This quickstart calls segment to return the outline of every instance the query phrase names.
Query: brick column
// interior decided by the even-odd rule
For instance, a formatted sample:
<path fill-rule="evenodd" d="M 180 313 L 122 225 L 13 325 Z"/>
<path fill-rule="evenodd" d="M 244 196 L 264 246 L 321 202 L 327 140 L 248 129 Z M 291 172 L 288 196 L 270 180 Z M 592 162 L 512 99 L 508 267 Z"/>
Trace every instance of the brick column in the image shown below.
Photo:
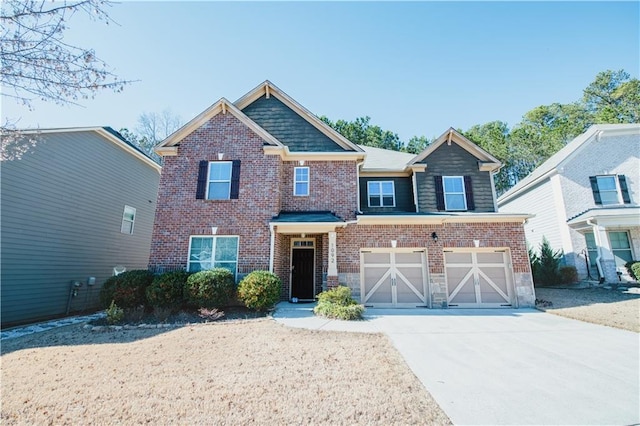
<path fill-rule="evenodd" d="M 332 231 L 328 233 L 328 258 L 327 281 L 327 288 L 332 288 L 338 286 L 337 256 L 336 237 L 336 231 Z"/>

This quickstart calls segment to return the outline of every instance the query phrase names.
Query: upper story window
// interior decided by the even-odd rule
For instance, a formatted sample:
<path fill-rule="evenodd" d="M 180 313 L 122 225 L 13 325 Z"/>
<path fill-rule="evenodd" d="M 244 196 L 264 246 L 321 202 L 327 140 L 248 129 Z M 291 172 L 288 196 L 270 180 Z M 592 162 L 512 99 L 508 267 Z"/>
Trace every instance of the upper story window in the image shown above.
<path fill-rule="evenodd" d="M 595 204 L 602 205 L 622 204 L 623 203 L 627 204 L 630 203 L 630 199 L 625 175 L 601 175 L 599 176 L 591 176 L 590 180 Z"/>
<path fill-rule="evenodd" d="M 471 211 L 475 210 L 475 205 L 473 193 L 472 176 L 445 176 L 435 175 L 434 180 L 437 210 L 442 211 Z"/>
<path fill-rule="evenodd" d="M 197 199 L 217 200 L 238 199 L 239 194 L 240 160 L 234 160 L 232 161 L 200 161 L 196 194 Z"/>
<path fill-rule="evenodd" d="M 449 211 L 452 210 L 467 210 L 465 187 L 463 176 L 443 176 L 443 185 L 445 209 Z"/>
<path fill-rule="evenodd" d="M 368 181 L 368 202 L 369 207 L 395 207 L 395 196 L 394 181 Z"/>
<path fill-rule="evenodd" d="M 309 196 L 309 167 L 294 167 L 294 196 Z"/>
<path fill-rule="evenodd" d="M 129 234 L 133 234 L 135 220 L 136 210 L 135 208 L 125 205 L 122 219 L 121 228 L 121 233 Z"/>

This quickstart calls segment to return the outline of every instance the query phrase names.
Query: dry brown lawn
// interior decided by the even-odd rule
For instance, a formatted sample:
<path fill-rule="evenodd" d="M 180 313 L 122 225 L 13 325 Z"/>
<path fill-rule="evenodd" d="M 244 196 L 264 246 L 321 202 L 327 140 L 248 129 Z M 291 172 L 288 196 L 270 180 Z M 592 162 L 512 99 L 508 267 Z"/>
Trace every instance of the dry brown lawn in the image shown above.
<path fill-rule="evenodd" d="M 640 333 L 640 294 L 625 293 L 618 291 L 599 288 L 569 289 L 536 288 L 536 298 L 552 302 L 553 306 L 540 309 L 550 313 L 570 318 L 632 331 Z"/>
<path fill-rule="evenodd" d="M 269 319 L 192 325 L 170 330 L 129 330 L 94 332 L 75 325 L 2 342 L 1 372 L 2 407 L 0 422 L 5 425 L 16 424 L 325 424 L 450 424 L 449 420 L 431 397 L 384 335 L 316 331 L 287 328 Z"/>

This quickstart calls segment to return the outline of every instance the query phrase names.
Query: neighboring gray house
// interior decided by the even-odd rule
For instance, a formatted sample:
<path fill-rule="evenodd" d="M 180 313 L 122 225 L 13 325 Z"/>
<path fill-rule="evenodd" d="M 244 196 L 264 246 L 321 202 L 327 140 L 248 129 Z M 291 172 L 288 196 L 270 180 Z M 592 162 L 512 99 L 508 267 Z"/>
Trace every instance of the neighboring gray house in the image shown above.
<path fill-rule="evenodd" d="M 624 266 L 626 262 L 640 258 L 640 124 L 618 124 L 614 125 L 595 125 L 569 143 L 497 200 L 500 212 L 524 212 L 536 214 L 525 226 L 527 241 L 536 249 L 545 236 L 555 250 L 564 250 L 566 264 L 575 266 L 581 278 L 591 275 L 594 280 L 603 277 L 606 282 L 612 283 L 631 280 Z"/>
<path fill-rule="evenodd" d="M 23 143 L 34 145 L 20 157 L 2 161 L 1 178 L 1 319 L 3 327 L 67 314 L 96 307 L 100 288 L 107 278 L 122 269 L 147 269 L 155 208 L 161 167 L 108 126 L 85 128 L 47 129 L 20 132 Z"/>

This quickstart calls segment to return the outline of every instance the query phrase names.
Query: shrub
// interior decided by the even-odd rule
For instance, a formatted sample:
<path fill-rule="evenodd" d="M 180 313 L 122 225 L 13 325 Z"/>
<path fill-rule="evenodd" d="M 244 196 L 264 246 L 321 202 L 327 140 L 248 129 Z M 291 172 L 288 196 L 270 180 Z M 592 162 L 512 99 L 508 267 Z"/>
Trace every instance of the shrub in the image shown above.
<path fill-rule="evenodd" d="M 124 311 L 116 305 L 112 299 L 110 306 L 106 310 L 106 319 L 109 324 L 115 324 L 121 322 L 124 317 Z"/>
<path fill-rule="evenodd" d="M 234 279 L 233 275 L 228 269 L 222 268 L 215 268 L 210 270 L 201 271 L 193 274 L 188 277 L 185 288 L 184 296 L 188 303 L 194 307 L 199 308 L 201 307 L 210 308 L 227 306 L 234 293 Z"/>
<path fill-rule="evenodd" d="M 178 270 L 159 275 L 154 278 L 152 283 L 146 290 L 146 298 L 150 306 L 157 308 L 177 309 L 183 304 L 183 292 L 188 278 L 190 274 L 186 271 Z"/>
<path fill-rule="evenodd" d="M 351 296 L 351 289 L 345 286 L 339 286 L 318 294 L 318 303 L 314 310 L 314 314 L 330 318 L 348 320 L 352 320 L 361 319 L 364 312 L 364 306 L 358 304 Z"/>
<path fill-rule="evenodd" d="M 124 318 L 127 323 L 137 323 L 141 322 L 144 316 L 145 312 L 145 305 L 140 305 L 136 307 L 128 308 L 124 309 Z"/>
<path fill-rule="evenodd" d="M 633 261 L 625 263 L 625 267 L 630 277 L 638 281 L 640 280 L 640 261 L 635 260 Z"/>
<path fill-rule="evenodd" d="M 246 307 L 260 311 L 266 309 L 273 307 L 280 299 L 281 281 L 277 275 L 267 271 L 254 271 L 249 274 L 239 283 L 238 290 L 238 298 L 244 303 Z"/>
<path fill-rule="evenodd" d="M 146 289 L 153 281 L 153 274 L 146 270 L 131 270 L 107 279 L 103 285 L 100 295 L 100 299 L 102 307 L 107 307 L 111 301 L 115 301 L 117 305 L 123 308 L 134 308 L 146 304 L 146 297 L 145 293 Z"/>
<path fill-rule="evenodd" d="M 574 266 L 561 266 L 558 271 L 561 283 L 566 284 L 570 284 L 579 281 L 577 270 Z"/>
<path fill-rule="evenodd" d="M 561 282 L 561 278 L 558 271 L 561 259 L 563 255 L 562 251 L 554 251 L 551 247 L 549 242 L 544 236 L 542 242 L 540 245 L 540 254 L 537 255 L 530 250 L 529 252 L 534 283 L 536 285 L 544 285 L 557 284 Z"/>

